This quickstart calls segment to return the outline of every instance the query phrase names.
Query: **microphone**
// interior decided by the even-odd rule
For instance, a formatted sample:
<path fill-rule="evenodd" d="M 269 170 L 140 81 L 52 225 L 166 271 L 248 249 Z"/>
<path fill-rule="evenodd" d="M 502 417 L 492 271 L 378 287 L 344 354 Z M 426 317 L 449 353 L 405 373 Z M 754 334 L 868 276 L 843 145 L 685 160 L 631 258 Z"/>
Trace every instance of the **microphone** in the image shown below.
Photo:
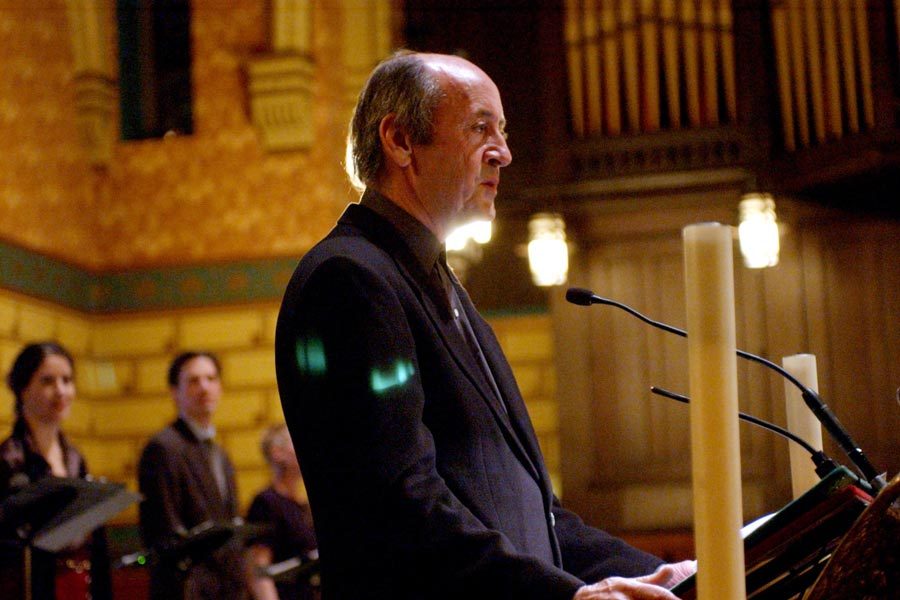
<path fill-rule="evenodd" d="M 743 412 L 739 411 L 738 415 L 740 419 L 768 430 L 796 443 L 805 449 L 810 455 L 811 459 L 815 465 L 815 471 L 819 477 L 823 478 L 834 470 L 838 466 L 824 452 L 816 449 L 806 441 L 790 431 L 779 426 Z M 651 386 L 650 391 L 655 394 L 687 404 L 691 403 L 689 397 L 655 386 Z"/>
<path fill-rule="evenodd" d="M 859 470 L 876 493 L 886 486 L 885 474 L 878 472 L 841 424 L 829 407 L 823 402 L 816 392 L 802 384 L 798 379 L 780 366 L 762 357 L 737 349 L 736 354 L 744 359 L 761 364 L 775 371 L 788 380 L 801 391 L 801 396 L 808 407 L 842 450 Z M 585 288 L 568 288 L 566 295 L 566 300 L 576 305 L 589 306 L 593 304 L 604 304 L 621 309 L 653 327 L 684 337 L 688 335 L 684 330 L 653 320 L 632 308 L 619 302 L 598 296 Z"/>

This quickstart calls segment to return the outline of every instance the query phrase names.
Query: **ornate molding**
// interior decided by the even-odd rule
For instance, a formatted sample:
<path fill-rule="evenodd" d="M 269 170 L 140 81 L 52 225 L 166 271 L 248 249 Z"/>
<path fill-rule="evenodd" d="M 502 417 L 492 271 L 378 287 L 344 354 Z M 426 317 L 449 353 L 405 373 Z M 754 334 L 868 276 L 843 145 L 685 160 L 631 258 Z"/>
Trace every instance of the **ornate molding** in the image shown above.
<path fill-rule="evenodd" d="M 90 165 L 104 167 L 110 163 L 115 138 L 114 125 L 114 106 L 117 100 L 117 92 L 112 76 L 112 70 L 108 42 L 108 16 L 105 12 L 105 5 L 88 0 L 66 0 L 73 54 L 76 117 L 82 145 L 86 152 Z"/>
<path fill-rule="evenodd" d="M 108 76 L 94 73 L 80 73 L 74 78 L 76 117 L 81 143 L 86 152 L 89 163 L 94 166 L 107 166 L 111 160 L 115 134 L 113 130 L 115 105 L 118 96 L 115 84 Z"/>
<path fill-rule="evenodd" d="M 275 52 L 296 52 L 302 54 L 308 54 L 311 46 L 312 15 L 311 0 L 272 0 L 272 47 Z"/>
<path fill-rule="evenodd" d="M 591 139 L 577 142 L 570 147 L 571 163 L 576 180 L 601 179 L 617 176 L 647 174 L 751 165 L 760 158 L 752 140 L 752 133 L 740 127 L 723 126 L 716 128 L 675 132 L 661 132 L 654 134 L 625 137 Z"/>
<path fill-rule="evenodd" d="M 247 67 L 251 114 L 254 125 L 259 129 L 263 146 L 270 151 L 300 150 L 310 147 L 313 141 L 312 110 L 312 91 L 313 61 L 308 56 L 297 54 L 259 56 L 249 60 Z"/>
<path fill-rule="evenodd" d="M 289 151 L 309 148 L 313 141 L 312 104 L 313 64 L 311 53 L 312 8 L 310 0 L 274 0 L 271 5 L 271 52 L 251 58 L 247 63 L 248 88 L 252 121 L 259 131 L 264 148 L 269 151 Z"/>
<path fill-rule="evenodd" d="M 372 0 L 371 2 L 355 4 L 344 8 L 343 60 L 345 69 L 344 84 L 344 100 L 348 113 L 352 113 L 357 101 L 359 93 L 374 66 L 381 60 L 387 56 L 391 49 L 391 26 L 392 12 L 390 0 Z"/>

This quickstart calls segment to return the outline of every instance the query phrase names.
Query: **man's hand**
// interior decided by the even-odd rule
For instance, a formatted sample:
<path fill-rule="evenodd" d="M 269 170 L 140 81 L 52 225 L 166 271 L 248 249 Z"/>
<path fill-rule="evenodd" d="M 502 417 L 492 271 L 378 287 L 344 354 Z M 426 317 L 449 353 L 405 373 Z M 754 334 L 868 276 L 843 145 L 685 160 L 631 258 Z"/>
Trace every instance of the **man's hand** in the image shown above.
<path fill-rule="evenodd" d="M 697 569 L 697 564 L 696 560 L 687 560 L 679 562 L 661 565 L 654 574 L 645 577 L 654 577 L 653 583 L 662 587 L 671 588 L 695 573 Z M 656 581 L 656 578 L 662 578 L 661 581 Z M 637 578 L 640 580 L 646 579 L 644 578 Z"/>
<path fill-rule="evenodd" d="M 679 600 L 667 588 L 675 585 L 692 574 L 696 571 L 696 561 L 683 561 L 679 563 L 661 565 L 653 574 L 635 578 L 611 577 L 592 585 L 584 586 L 577 591 L 573 600 Z"/>

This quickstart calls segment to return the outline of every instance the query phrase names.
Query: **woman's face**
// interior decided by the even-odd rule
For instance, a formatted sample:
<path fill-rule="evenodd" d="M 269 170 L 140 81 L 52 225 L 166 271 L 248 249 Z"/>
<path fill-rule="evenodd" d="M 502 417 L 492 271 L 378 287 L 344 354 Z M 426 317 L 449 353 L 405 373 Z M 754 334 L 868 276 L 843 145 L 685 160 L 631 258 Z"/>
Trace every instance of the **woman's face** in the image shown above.
<path fill-rule="evenodd" d="M 34 373 L 26 388 L 22 392 L 22 407 L 23 415 L 30 421 L 59 426 L 68 415 L 75 396 L 75 388 L 74 377 L 71 364 L 64 356 L 52 354 L 45 357 L 39 368 Z"/>

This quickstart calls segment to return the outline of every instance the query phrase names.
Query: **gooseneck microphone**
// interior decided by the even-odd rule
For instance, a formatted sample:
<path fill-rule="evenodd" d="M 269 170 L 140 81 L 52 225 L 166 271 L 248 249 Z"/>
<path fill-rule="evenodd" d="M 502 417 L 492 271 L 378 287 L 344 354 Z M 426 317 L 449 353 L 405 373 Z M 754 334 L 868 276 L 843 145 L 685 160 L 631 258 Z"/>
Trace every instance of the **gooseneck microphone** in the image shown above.
<path fill-rule="evenodd" d="M 740 357 L 763 365 L 775 371 L 788 380 L 801 391 L 801 396 L 806 404 L 836 443 L 858 469 L 876 493 L 886 486 L 885 473 L 879 474 L 860 448 L 854 441 L 830 409 L 821 399 L 816 392 L 804 385 L 793 375 L 778 365 L 762 357 L 737 349 L 736 354 Z M 566 291 L 566 301 L 577 305 L 588 306 L 595 304 L 602 304 L 616 307 L 652 326 L 683 337 L 689 335 L 684 330 L 653 320 L 625 304 L 599 296 L 586 289 L 572 287 Z"/>
<path fill-rule="evenodd" d="M 824 452 L 815 448 L 805 440 L 788 430 L 777 425 L 743 412 L 738 412 L 739 419 L 770 431 L 798 444 L 808 452 L 815 466 L 815 471 L 819 477 L 823 478 L 834 470 L 838 466 Z M 691 398 L 654 385 L 650 387 L 651 392 L 658 395 L 684 403 L 689 404 Z"/>

